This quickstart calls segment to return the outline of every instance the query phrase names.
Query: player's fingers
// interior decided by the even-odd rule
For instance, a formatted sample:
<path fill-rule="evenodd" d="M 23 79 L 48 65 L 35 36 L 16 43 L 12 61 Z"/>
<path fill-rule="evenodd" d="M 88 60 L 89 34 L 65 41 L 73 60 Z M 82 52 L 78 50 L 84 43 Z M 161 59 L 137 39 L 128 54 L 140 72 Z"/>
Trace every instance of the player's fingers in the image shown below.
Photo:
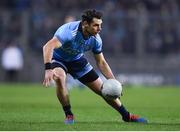
<path fill-rule="evenodd" d="M 46 79 L 44 79 L 43 83 L 44 87 L 46 83 Z"/>
<path fill-rule="evenodd" d="M 53 75 L 47 75 L 44 80 L 43 85 L 46 87 L 50 86 L 51 80 L 53 79 Z"/>
<path fill-rule="evenodd" d="M 49 79 L 47 78 L 45 78 L 43 84 L 45 87 L 48 87 L 49 81 Z"/>
<path fill-rule="evenodd" d="M 50 78 L 49 76 L 47 83 L 47 87 L 50 86 L 53 79 L 53 76 L 51 76 Z"/>
<path fill-rule="evenodd" d="M 52 79 L 48 78 L 46 82 L 46 86 L 47 88 L 50 84 L 50 80 Z"/>

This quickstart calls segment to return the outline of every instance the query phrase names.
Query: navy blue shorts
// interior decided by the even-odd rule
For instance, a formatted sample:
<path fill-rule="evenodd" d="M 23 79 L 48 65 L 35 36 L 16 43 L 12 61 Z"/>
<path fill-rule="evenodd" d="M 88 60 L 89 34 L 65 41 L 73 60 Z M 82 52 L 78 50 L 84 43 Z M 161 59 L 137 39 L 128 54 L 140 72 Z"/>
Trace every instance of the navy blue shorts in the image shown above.
<path fill-rule="evenodd" d="M 98 75 L 93 69 L 93 68 L 87 60 L 86 58 L 82 57 L 79 59 L 74 61 L 68 62 L 63 61 L 61 60 L 53 59 L 52 62 L 52 67 L 53 69 L 57 67 L 61 67 L 65 72 L 70 74 L 71 75 L 76 79 L 77 79 L 81 82 L 85 84 L 86 83 L 95 81 L 99 76 Z"/>

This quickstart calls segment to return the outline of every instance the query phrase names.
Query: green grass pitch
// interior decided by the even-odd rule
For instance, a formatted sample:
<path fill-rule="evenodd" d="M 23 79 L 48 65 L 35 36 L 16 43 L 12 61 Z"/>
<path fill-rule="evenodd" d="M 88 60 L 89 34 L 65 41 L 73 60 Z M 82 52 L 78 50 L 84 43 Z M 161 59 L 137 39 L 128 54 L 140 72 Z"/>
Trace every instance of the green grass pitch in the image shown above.
<path fill-rule="evenodd" d="M 75 115 L 76 119 L 76 123 L 73 125 L 64 125 L 64 114 L 62 110 L 56 97 L 55 88 L 45 88 L 40 85 L 36 84 L 13 84 L 15 85 L 0 84 L 0 131 L 7 130 L 19 130 L 23 131 L 30 130 L 34 131 L 38 130 L 41 131 L 46 130 L 50 131 L 52 130 L 79 131 L 77 130 L 86 131 L 111 131 L 127 131 L 136 131 L 140 130 L 144 131 L 155 130 L 159 131 L 174 130 L 180 130 L 180 88 L 174 87 L 165 87 L 161 88 L 155 87 L 150 87 L 146 88 L 144 87 L 134 88 L 126 86 L 124 89 L 124 95 L 122 98 L 124 105 L 132 112 L 143 116 L 149 119 L 149 124 L 128 123 L 124 123 L 118 113 L 105 103 L 102 99 L 87 88 L 85 89 L 74 89 L 70 91 L 70 97 L 73 111 Z"/>

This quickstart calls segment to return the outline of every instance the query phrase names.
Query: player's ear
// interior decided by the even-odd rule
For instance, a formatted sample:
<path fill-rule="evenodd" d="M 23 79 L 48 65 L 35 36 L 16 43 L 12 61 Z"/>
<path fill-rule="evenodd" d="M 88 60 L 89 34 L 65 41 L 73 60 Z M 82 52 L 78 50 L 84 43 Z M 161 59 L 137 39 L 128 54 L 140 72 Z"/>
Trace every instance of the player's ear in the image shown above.
<path fill-rule="evenodd" d="M 89 23 L 87 21 L 83 21 L 83 25 L 85 28 L 89 26 Z"/>

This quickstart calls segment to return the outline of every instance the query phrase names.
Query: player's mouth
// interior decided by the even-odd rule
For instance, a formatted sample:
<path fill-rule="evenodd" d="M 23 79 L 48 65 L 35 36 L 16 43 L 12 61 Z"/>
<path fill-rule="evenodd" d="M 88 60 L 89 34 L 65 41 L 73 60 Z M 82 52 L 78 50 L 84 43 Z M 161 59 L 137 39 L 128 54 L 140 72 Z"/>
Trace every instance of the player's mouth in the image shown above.
<path fill-rule="evenodd" d="M 99 33 L 101 31 L 97 31 L 96 30 L 95 35 Z"/>

